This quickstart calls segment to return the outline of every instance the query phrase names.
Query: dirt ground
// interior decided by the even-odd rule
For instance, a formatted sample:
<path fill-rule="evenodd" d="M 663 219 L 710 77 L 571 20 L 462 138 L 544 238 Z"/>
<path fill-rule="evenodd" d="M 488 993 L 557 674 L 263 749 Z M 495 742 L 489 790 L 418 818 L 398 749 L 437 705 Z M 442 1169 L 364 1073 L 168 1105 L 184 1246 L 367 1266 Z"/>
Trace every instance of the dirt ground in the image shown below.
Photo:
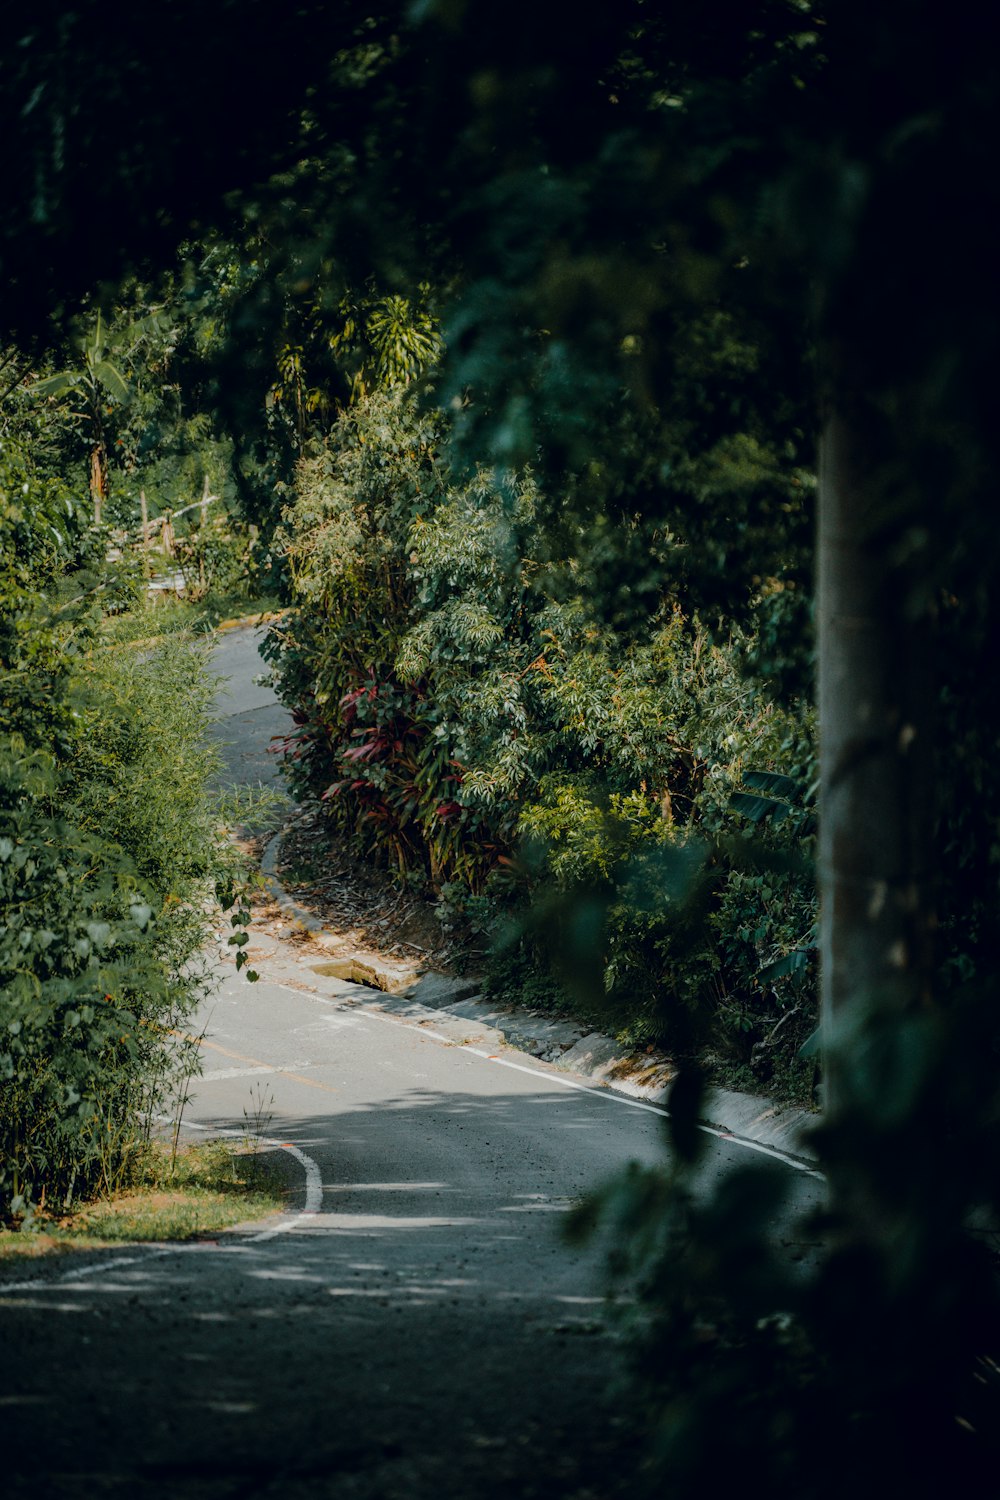
<path fill-rule="evenodd" d="M 431 893 L 404 889 L 390 873 L 351 856 L 333 836 L 315 811 L 295 821 L 280 838 L 277 871 L 282 887 L 330 933 L 341 934 L 368 950 L 388 957 L 413 960 L 447 974 L 476 974 L 485 954 L 485 939 Z M 263 897 L 257 914 L 260 921 L 279 921 L 282 913 L 274 901 Z M 259 855 L 263 847 L 258 843 L 254 851 Z"/>

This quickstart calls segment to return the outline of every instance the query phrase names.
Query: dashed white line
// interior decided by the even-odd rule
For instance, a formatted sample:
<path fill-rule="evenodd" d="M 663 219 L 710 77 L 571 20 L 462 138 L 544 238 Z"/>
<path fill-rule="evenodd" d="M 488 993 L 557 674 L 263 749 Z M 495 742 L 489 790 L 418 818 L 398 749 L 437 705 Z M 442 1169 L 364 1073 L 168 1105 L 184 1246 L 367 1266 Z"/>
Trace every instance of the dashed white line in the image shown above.
<path fill-rule="evenodd" d="M 241 1077 L 256 1077 L 268 1074 L 273 1074 L 283 1071 L 276 1066 L 265 1066 L 217 1069 L 204 1071 L 197 1075 L 199 1082 L 216 1082 Z"/>

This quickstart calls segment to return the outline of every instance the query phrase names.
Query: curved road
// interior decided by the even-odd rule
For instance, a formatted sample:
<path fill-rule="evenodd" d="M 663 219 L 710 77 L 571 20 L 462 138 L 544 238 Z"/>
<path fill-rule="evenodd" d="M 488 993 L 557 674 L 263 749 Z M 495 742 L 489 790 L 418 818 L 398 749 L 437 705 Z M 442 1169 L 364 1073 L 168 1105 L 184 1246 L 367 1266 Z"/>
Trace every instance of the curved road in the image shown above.
<path fill-rule="evenodd" d="M 256 1130 L 280 1149 L 295 1190 L 294 1209 L 282 1219 L 187 1247 L 141 1247 L 7 1275 L 0 1292 L 4 1348 L 0 1392 L 6 1494 L 49 1497 L 365 1497 L 575 1496 L 579 1499 L 629 1494 L 634 1441 L 617 1388 L 624 1355 L 603 1305 L 600 1253 L 567 1250 L 557 1230 L 574 1198 L 631 1160 L 662 1157 L 662 1121 L 652 1113 L 499 1045 L 493 1033 L 316 973 L 317 951 L 260 933 L 253 941 L 260 983 L 250 986 L 220 957 L 218 992 L 207 1014 L 204 1069 L 186 1116 L 192 1127 Z M 217 664 L 236 678 L 227 716 L 236 759 L 256 765 L 260 725 L 273 733 L 281 711 L 248 681 L 249 632 L 223 637 Z M 718 1171 L 748 1154 L 721 1141 L 713 1148 Z"/>

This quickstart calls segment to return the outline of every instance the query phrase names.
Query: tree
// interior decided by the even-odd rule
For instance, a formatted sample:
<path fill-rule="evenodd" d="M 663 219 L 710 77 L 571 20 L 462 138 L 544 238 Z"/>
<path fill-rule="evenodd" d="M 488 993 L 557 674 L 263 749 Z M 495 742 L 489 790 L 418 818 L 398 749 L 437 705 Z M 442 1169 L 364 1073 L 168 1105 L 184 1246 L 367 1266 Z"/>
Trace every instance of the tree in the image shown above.
<path fill-rule="evenodd" d="M 193 960 L 205 938 L 197 907 L 213 874 L 222 883 L 234 873 L 231 852 L 221 841 L 202 792 L 207 769 L 203 726 L 214 687 L 200 658 L 187 647 L 144 654 L 96 649 L 92 601 L 79 587 L 76 552 L 85 521 L 67 488 L 36 472 L 29 448 L 7 436 L 0 445 L 0 988 L 4 1000 L 0 1060 L 0 1219 L 24 1218 L 42 1201 L 65 1201 L 123 1180 L 150 1125 L 151 1113 L 192 1059 L 179 1027 L 202 993 Z M 162 779 L 164 742 L 174 754 L 170 784 Z"/>
<path fill-rule="evenodd" d="M 95 526 L 100 526 L 109 484 L 107 420 L 115 404 L 127 404 L 131 394 L 127 379 L 108 357 L 112 347 L 99 310 L 93 332 L 83 338 L 80 347 L 84 362 L 76 369 L 66 370 L 34 382 L 30 391 L 37 398 L 69 396 L 73 415 L 85 432 L 89 450 L 89 484 Z"/>
<path fill-rule="evenodd" d="M 0 80 L 0 121 L 6 138 L 19 141 L 9 174 L 0 246 L 4 293 L 2 326 L 25 336 L 43 336 L 54 309 L 70 307 L 129 270 L 164 264 L 182 240 L 229 219 L 225 195 L 240 188 L 251 192 L 273 173 L 293 171 L 304 155 L 303 117 L 311 98 L 325 95 L 339 53 L 371 42 L 370 8 L 353 0 L 310 0 L 279 17 L 271 0 L 180 0 L 158 13 L 153 32 L 147 16 L 85 0 L 38 6 L 28 15 L 5 12 L 0 45 L 5 62 Z M 341 96 L 329 106 L 339 116 L 344 140 L 365 123 L 358 99 Z"/>

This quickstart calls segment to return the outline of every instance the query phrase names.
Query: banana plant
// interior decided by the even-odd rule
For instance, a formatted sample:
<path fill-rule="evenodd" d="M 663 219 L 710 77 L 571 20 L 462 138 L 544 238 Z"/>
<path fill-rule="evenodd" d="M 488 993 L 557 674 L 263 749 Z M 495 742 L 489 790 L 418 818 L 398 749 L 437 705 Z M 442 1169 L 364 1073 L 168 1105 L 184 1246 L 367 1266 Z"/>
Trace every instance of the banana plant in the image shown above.
<path fill-rule="evenodd" d="M 99 311 L 94 329 L 81 343 L 82 363 L 77 368 L 65 370 L 34 382 L 30 393 L 39 398 L 70 396 L 73 413 L 87 434 L 89 450 L 89 484 L 95 527 L 101 524 L 103 504 L 108 494 L 108 445 L 106 419 L 115 404 L 124 405 L 130 400 L 132 391 L 128 380 L 107 356 L 123 337 L 111 338 Z"/>

